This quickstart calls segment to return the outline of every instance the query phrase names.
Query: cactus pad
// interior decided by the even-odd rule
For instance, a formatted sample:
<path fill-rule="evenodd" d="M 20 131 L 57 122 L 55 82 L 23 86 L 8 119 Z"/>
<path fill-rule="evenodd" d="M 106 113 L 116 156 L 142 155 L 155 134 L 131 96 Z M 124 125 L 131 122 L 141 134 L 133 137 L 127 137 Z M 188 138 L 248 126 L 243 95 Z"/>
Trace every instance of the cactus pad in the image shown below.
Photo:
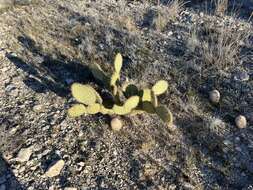
<path fill-rule="evenodd" d="M 153 114 L 154 112 L 155 114 L 155 109 L 151 102 L 147 101 L 143 101 L 145 102 L 142 102 L 142 108 L 145 112 Z"/>
<path fill-rule="evenodd" d="M 172 125 L 173 123 L 173 117 L 171 112 L 164 106 L 160 106 L 156 108 L 156 112 L 159 117 L 166 123 L 169 125 Z"/>
<path fill-rule="evenodd" d="M 89 65 L 89 69 L 90 69 L 94 78 L 99 81 L 103 83 L 105 86 L 108 85 L 109 79 L 110 81 L 109 77 L 108 77 L 97 63 L 94 63 Z"/>
<path fill-rule="evenodd" d="M 105 114 L 110 114 L 108 115 L 114 114 L 113 110 L 111 109 L 105 108 L 102 104 L 100 108 L 100 113 Z"/>
<path fill-rule="evenodd" d="M 128 98 L 125 103 L 124 106 L 127 110 L 131 110 L 137 107 L 139 103 L 139 98 L 140 100 L 139 96 L 133 96 L 129 98 Z"/>
<path fill-rule="evenodd" d="M 71 91 L 73 96 L 77 101 L 86 105 L 90 105 L 95 103 L 97 98 L 95 93 L 93 92 L 95 91 L 91 86 L 87 85 L 83 85 L 79 83 L 73 83 L 71 87 Z"/>
<path fill-rule="evenodd" d="M 95 114 L 99 112 L 100 112 L 101 108 L 100 110 L 101 105 L 97 103 L 87 106 L 87 108 L 86 109 L 88 114 Z"/>
<path fill-rule="evenodd" d="M 151 97 L 152 97 L 151 101 L 154 107 L 157 107 L 158 105 L 158 101 L 157 97 L 152 89 L 151 93 Z"/>
<path fill-rule="evenodd" d="M 130 113 L 132 111 L 126 108 L 127 107 L 116 105 L 116 103 L 113 107 L 113 112 L 116 114 L 121 115 L 125 115 Z"/>
<path fill-rule="evenodd" d="M 116 73 L 116 72 L 112 74 L 110 84 L 111 86 L 115 86 L 117 81 L 117 79 L 118 81 L 120 77 L 119 73 Z"/>
<path fill-rule="evenodd" d="M 124 92 L 124 95 L 128 98 L 132 96 L 138 95 L 139 91 L 137 87 L 138 86 L 132 85 L 134 84 L 130 84 L 126 86 L 124 90 L 123 88 Z"/>
<path fill-rule="evenodd" d="M 123 59 L 120 53 L 117 53 L 116 58 L 115 56 L 114 66 L 115 72 L 119 74 L 121 70 L 123 61 Z"/>
<path fill-rule="evenodd" d="M 156 82 L 154 86 L 153 85 L 152 90 L 156 96 L 163 94 L 168 88 L 168 82 L 164 80 L 159 80 L 161 81 Z"/>
<path fill-rule="evenodd" d="M 86 113 L 86 107 L 82 104 L 75 104 L 75 105 L 68 109 L 68 115 L 71 117 L 77 117 L 82 115 Z"/>
<path fill-rule="evenodd" d="M 142 94 L 142 99 L 143 103 L 145 101 L 147 101 L 151 102 L 152 99 L 151 94 L 151 90 L 149 89 L 143 89 Z"/>

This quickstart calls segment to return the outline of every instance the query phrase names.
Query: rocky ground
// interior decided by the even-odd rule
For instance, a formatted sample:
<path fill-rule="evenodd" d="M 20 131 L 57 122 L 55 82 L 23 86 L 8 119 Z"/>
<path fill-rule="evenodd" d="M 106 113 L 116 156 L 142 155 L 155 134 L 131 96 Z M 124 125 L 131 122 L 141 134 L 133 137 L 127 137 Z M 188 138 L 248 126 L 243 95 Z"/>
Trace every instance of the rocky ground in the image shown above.
<path fill-rule="evenodd" d="M 94 1 L 68 0 L 12 1 L 7 6 L 4 0 L 0 0 L 0 10 L 0 106 L 0 190 L 11 190 L 22 189 L 33 190 L 59 189 L 66 190 L 109 189 L 171 189 L 236 189 L 253 190 L 253 53 L 252 20 L 249 16 L 253 10 L 253 1 L 230 5 L 227 13 L 215 12 L 215 7 L 201 1 L 192 1 L 185 4 L 168 4 L 163 0 L 159 6 L 150 1 L 121 1 L 98 0 Z M 118 132 L 112 131 L 109 125 L 110 118 L 101 114 L 85 116 L 74 119 L 68 117 L 66 111 L 74 102 L 69 91 L 71 83 L 76 82 L 95 84 L 87 65 L 97 62 L 109 73 L 112 69 L 112 63 L 116 52 L 121 52 L 124 58 L 123 75 L 139 86 L 145 86 L 153 84 L 160 79 L 168 80 L 171 89 L 159 99 L 162 103 L 169 107 L 175 117 L 174 126 L 170 129 L 155 116 L 146 114 L 130 117 L 122 117 L 125 126 Z M 209 92 L 216 88 L 222 96 L 218 104 L 212 103 L 209 99 Z M 235 124 L 235 118 L 239 115 L 245 115 L 248 125 L 244 128 L 238 128 Z"/>

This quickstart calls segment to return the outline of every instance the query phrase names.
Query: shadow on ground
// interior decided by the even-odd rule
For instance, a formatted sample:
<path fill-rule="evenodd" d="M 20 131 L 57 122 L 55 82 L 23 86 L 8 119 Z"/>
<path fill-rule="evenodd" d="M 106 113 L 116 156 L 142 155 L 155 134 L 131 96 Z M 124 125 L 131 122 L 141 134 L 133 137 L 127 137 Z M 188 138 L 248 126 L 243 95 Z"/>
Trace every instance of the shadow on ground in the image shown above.
<path fill-rule="evenodd" d="M 22 186 L 16 178 L 7 162 L 6 162 L 1 153 L 0 154 L 0 189 L 13 190 L 25 190 L 26 188 Z"/>
<path fill-rule="evenodd" d="M 13 53 L 9 53 L 5 56 L 18 68 L 22 69 L 25 73 L 26 77 L 23 81 L 27 86 L 33 90 L 38 93 L 43 93 L 51 91 L 58 95 L 58 96 L 65 97 L 69 94 L 69 90 L 71 83 L 75 82 L 79 82 L 86 83 L 91 80 L 91 74 L 87 66 L 77 62 L 67 60 L 63 58 L 61 59 L 56 59 L 49 55 L 43 54 L 40 48 L 36 46 L 35 42 L 27 36 L 19 36 L 18 39 L 21 44 L 24 47 L 34 55 L 34 60 L 30 63 L 25 62 L 22 58 L 17 56 Z"/>

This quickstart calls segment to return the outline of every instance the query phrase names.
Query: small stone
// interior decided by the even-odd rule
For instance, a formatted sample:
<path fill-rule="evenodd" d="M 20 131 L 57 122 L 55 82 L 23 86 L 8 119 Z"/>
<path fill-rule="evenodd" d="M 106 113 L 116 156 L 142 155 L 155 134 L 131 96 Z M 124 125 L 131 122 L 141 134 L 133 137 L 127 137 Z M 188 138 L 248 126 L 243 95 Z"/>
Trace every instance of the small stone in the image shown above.
<path fill-rule="evenodd" d="M 9 84 L 9 85 L 5 87 L 5 91 L 8 93 L 9 93 L 15 89 L 17 88 L 12 84 Z"/>
<path fill-rule="evenodd" d="M 77 190 L 77 188 L 71 187 L 68 187 L 64 188 L 64 190 Z"/>
<path fill-rule="evenodd" d="M 212 90 L 209 94 L 209 98 L 212 103 L 218 103 L 220 100 L 220 94 L 218 90 Z"/>
<path fill-rule="evenodd" d="M 44 105 L 36 105 L 33 107 L 33 111 L 39 113 L 39 112 L 43 112 L 44 110 Z"/>
<path fill-rule="evenodd" d="M 31 155 L 32 155 L 32 150 L 33 150 L 31 146 L 27 148 L 22 148 L 19 152 L 17 157 L 16 160 L 20 162 L 25 162 L 29 160 Z"/>
<path fill-rule="evenodd" d="M 117 131 L 121 130 L 122 126 L 123 126 L 122 123 L 122 121 L 118 118 L 116 117 L 112 119 L 111 122 L 111 126 L 112 130 Z"/>
<path fill-rule="evenodd" d="M 173 34 L 172 30 L 171 32 L 170 30 L 168 33 L 168 36 L 172 36 Z"/>
<path fill-rule="evenodd" d="M 204 13 L 202 12 L 200 12 L 200 17 L 204 17 Z"/>
<path fill-rule="evenodd" d="M 247 121 L 245 117 L 241 115 L 240 115 L 236 117 L 235 122 L 236 126 L 241 129 L 244 128 L 246 128 L 247 124 Z"/>
<path fill-rule="evenodd" d="M 50 186 L 48 190 L 56 190 L 55 186 L 51 185 L 53 186 Z"/>
<path fill-rule="evenodd" d="M 58 176 L 63 168 L 65 163 L 64 160 L 60 160 L 58 161 L 53 165 L 46 171 L 45 176 L 49 177 L 53 177 Z"/>

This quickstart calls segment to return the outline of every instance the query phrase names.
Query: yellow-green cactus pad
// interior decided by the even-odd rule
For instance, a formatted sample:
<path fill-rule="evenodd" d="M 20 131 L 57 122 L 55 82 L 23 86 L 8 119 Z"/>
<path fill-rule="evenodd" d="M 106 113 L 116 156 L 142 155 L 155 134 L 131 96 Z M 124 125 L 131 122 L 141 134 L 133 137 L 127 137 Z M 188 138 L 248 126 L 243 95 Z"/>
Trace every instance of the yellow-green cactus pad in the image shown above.
<path fill-rule="evenodd" d="M 149 101 L 150 103 L 152 99 L 151 94 L 151 90 L 149 89 L 143 89 L 142 99 L 143 103 L 145 101 Z"/>
<path fill-rule="evenodd" d="M 123 106 L 119 106 L 115 104 L 113 107 L 113 112 L 116 114 L 121 115 L 125 115 L 130 113 L 132 111 L 128 109 Z"/>
<path fill-rule="evenodd" d="M 168 82 L 164 80 L 160 80 L 157 82 L 156 83 L 152 88 L 153 93 L 154 92 L 156 96 L 163 94 L 168 88 Z"/>
<path fill-rule="evenodd" d="M 95 93 L 93 92 L 95 91 L 92 87 L 88 85 L 84 85 L 79 83 L 73 83 L 71 87 L 71 91 L 73 96 L 77 101 L 86 105 L 90 105 L 95 103 L 97 98 Z"/>
<path fill-rule="evenodd" d="M 128 115 L 134 116 L 135 115 L 142 114 L 146 111 L 142 110 L 132 110 L 130 114 Z"/>
<path fill-rule="evenodd" d="M 120 53 L 117 53 L 116 58 L 115 56 L 114 66 L 115 72 L 119 74 L 121 70 L 123 61 L 123 59 Z"/>
<path fill-rule="evenodd" d="M 116 85 L 112 86 L 112 92 L 114 96 L 116 96 L 118 91 L 118 89 Z"/>
<path fill-rule="evenodd" d="M 124 95 L 128 98 L 132 96 L 138 95 L 139 91 L 137 87 L 138 86 L 132 85 L 134 84 L 131 84 L 127 85 L 124 89 L 123 87 Z"/>
<path fill-rule="evenodd" d="M 159 106 L 156 108 L 156 112 L 157 114 L 166 124 L 171 125 L 173 124 L 173 116 L 171 112 L 164 106 Z"/>
<path fill-rule="evenodd" d="M 133 96 L 129 98 L 128 98 L 124 104 L 124 106 L 127 110 L 131 110 L 137 107 L 139 103 L 139 98 L 140 100 L 139 96 Z"/>
<path fill-rule="evenodd" d="M 116 72 L 112 74 L 110 84 L 111 86 L 115 86 L 117 81 L 117 79 L 118 81 L 120 77 L 119 73 L 116 73 Z"/>
<path fill-rule="evenodd" d="M 109 114 L 110 115 L 114 114 L 113 110 L 111 109 L 105 108 L 102 104 L 100 108 L 100 113 L 105 114 Z"/>
<path fill-rule="evenodd" d="M 94 76 L 94 78 L 107 85 L 107 83 L 108 83 L 110 79 L 101 68 L 97 63 L 92 63 L 94 64 L 90 64 L 89 67 L 91 71 L 93 76 Z"/>
<path fill-rule="evenodd" d="M 158 105 L 158 101 L 157 97 L 152 89 L 151 93 L 151 97 L 152 97 L 151 101 L 154 107 L 157 107 Z"/>
<path fill-rule="evenodd" d="M 86 109 L 88 114 L 98 114 L 96 113 L 100 112 L 101 108 L 100 110 L 101 106 L 101 105 L 97 103 L 87 106 L 87 108 Z"/>
<path fill-rule="evenodd" d="M 153 114 L 154 112 L 155 114 L 155 109 L 151 102 L 147 101 L 143 101 L 145 102 L 142 102 L 142 108 L 145 112 Z"/>
<path fill-rule="evenodd" d="M 86 113 L 86 107 L 82 104 L 77 104 L 68 109 L 68 115 L 71 117 L 77 117 L 82 115 Z"/>

